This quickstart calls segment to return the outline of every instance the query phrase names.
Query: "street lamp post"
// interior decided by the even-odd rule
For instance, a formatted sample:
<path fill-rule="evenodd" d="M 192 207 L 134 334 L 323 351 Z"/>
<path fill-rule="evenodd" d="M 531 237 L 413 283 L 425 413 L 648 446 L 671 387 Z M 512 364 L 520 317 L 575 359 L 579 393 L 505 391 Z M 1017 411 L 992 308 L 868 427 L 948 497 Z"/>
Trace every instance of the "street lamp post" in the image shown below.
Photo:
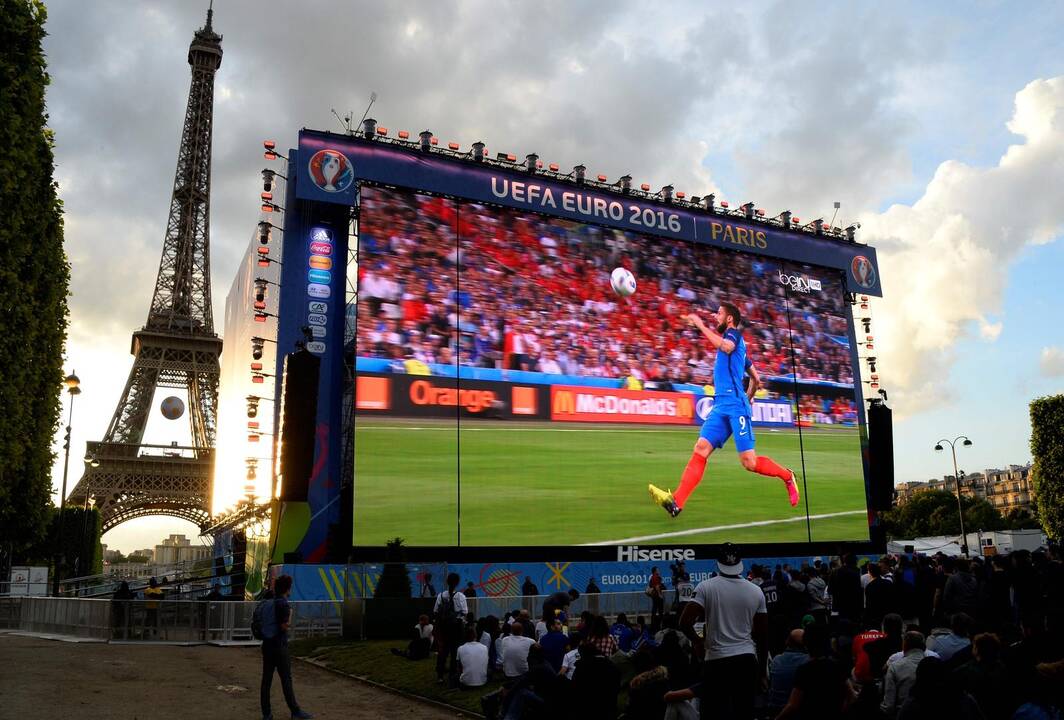
<path fill-rule="evenodd" d="M 64 529 L 63 525 L 68 474 L 70 448 L 71 442 L 71 432 L 72 416 L 75 396 L 81 393 L 80 386 L 80 379 L 73 372 L 64 379 L 64 384 L 70 397 L 70 403 L 64 439 L 64 448 L 65 454 L 59 513 L 57 524 L 57 536 L 55 558 L 55 569 L 53 577 L 53 595 L 58 596 L 59 592 L 61 568 L 65 558 L 62 548 Z"/>
<path fill-rule="evenodd" d="M 960 474 L 957 468 L 956 451 L 956 443 L 963 440 L 962 446 L 971 446 L 973 443 L 965 436 L 959 436 L 953 440 L 943 439 L 936 444 L 934 450 L 941 451 L 944 449 L 942 445 L 944 443 L 948 444 L 951 448 L 954 470 L 954 476 L 956 484 L 956 492 L 960 525 L 961 543 L 962 553 L 966 558 L 969 553 L 969 549 L 964 526 L 963 511 L 961 501 L 961 481 Z"/>

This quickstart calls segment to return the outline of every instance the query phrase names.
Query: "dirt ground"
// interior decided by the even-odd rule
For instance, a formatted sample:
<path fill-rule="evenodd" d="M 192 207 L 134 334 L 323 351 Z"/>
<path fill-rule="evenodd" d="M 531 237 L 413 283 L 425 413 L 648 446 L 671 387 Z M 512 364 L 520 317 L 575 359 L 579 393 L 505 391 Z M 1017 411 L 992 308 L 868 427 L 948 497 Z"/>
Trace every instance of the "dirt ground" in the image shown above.
<path fill-rule="evenodd" d="M 258 691 L 261 671 L 261 659 L 258 648 L 241 648 L 122 645 L 61 642 L 0 633 L 0 718 L 66 718 L 142 720 L 177 718 L 198 720 L 260 718 Z M 293 661 L 294 688 L 300 705 L 318 718 L 410 718 L 416 720 L 439 720 L 465 716 L 387 692 L 298 661 Z M 272 695 L 274 716 L 279 719 L 289 717 L 276 675 Z"/>

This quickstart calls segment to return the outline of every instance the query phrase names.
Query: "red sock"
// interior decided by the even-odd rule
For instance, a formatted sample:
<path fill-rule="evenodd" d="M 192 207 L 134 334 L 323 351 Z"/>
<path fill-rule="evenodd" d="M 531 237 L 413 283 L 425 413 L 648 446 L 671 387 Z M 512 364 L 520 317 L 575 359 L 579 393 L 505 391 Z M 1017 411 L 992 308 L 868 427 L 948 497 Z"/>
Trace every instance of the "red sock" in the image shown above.
<path fill-rule="evenodd" d="M 758 474 L 777 477 L 786 482 L 791 479 L 791 471 L 782 467 L 777 464 L 767 456 L 759 456 L 756 461 L 755 470 Z"/>
<path fill-rule="evenodd" d="M 674 500 L 679 507 L 683 507 L 687 498 L 700 482 L 702 478 L 708 458 L 702 456 L 696 452 L 692 456 L 684 470 L 679 488 L 673 495 Z"/>

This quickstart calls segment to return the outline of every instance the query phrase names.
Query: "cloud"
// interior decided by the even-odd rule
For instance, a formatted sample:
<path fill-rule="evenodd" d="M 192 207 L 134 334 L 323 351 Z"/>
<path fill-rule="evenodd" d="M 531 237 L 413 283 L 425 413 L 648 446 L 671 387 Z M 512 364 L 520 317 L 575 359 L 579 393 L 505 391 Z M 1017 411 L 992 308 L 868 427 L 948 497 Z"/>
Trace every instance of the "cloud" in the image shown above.
<path fill-rule="evenodd" d="M 1026 245 L 1049 242 L 1060 234 L 1064 220 L 1064 208 L 1059 201 L 1059 189 L 1064 183 L 1064 77 L 1034 80 L 1015 95 L 1015 111 L 1007 127 L 1022 140 L 1008 147 L 995 167 L 974 167 L 955 160 L 941 163 L 920 199 L 912 205 L 894 205 L 885 212 L 862 214 L 862 240 L 878 248 L 885 296 L 874 308 L 882 376 L 903 415 L 942 401 L 942 379 L 952 363 L 954 344 L 977 328 L 984 339 L 995 340 L 1003 325 L 987 318 L 1000 311 L 1009 266 Z"/>
<path fill-rule="evenodd" d="M 1055 377 L 1064 376 L 1064 350 L 1057 347 L 1044 347 L 1041 352 L 1039 362 L 1039 367 L 1042 374 L 1048 377 Z"/>

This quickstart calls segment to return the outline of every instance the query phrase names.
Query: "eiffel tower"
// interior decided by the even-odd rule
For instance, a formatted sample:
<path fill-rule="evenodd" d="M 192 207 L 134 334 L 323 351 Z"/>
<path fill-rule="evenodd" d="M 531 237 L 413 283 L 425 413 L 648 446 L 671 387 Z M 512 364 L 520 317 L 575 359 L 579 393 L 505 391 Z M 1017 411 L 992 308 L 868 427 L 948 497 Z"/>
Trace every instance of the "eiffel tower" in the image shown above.
<path fill-rule="evenodd" d="M 131 351 L 135 359 L 122 395 L 102 442 L 87 442 L 87 459 L 93 459 L 68 499 L 72 504 L 86 503 L 91 496 L 101 512 L 104 532 L 127 520 L 148 515 L 169 515 L 188 520 L 205 529 L 210 515 L 210 476 L 213 465 L 221 340 L 214 331 L 210 287 L 209 254 L 210 178 L 214 77 L 222 58 L 221 39 L 212 29 L 213 10 L 209 8 L 205 26 L 195 33 L 188 52 L 191 80 L 168 221 L 156 284 L 146 324 L 133 334 Z M 142 442 L 157 387 L 187 390 L 191 446 L 149 445 Z"/>

